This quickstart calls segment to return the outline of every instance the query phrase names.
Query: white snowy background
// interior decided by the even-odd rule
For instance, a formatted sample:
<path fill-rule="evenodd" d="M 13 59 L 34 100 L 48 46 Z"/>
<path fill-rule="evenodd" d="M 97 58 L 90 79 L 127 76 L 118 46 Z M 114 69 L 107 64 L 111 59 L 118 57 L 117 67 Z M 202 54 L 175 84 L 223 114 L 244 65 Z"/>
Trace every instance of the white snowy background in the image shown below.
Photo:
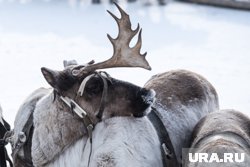
<path fill-rule="evenodd" d="M 201 74 L 211 82 L 218 92 L 221 108 L 233 108 L 250 115 L 250 12 L 238 10 L 211 7 L 179 2 L 171 2 L 166 6 L 160 6 L 156 5 L 146 6 L 140 1 L 136 3 L 120 3 L 130 15 L 134 29 L 139 21 L 143 31 L 143 43 L 142 52 L 148 51 L 147 58 L 153 68 L 152 72 L 141 69 L 120 69 L 106 70 L 112 77 L 128 81 L 141 86 L 154 74 L 175 69 L 187 69 Z M 55 0 L 50 2 L 41 0 L 31 1 L 0 0 L 0 101 L 5 119 L 12 125 L 18 109 L 26 97 L 34 90 L 40 87 L 49 87 L 39 70 L 43 66 L 58 70 L 63 69 L 62 60 L 76 59 L 80 63 L 85 63 L 93 59 L 97 62 L 108 59 L 112 54 L 112 47 L 105 34 L 110 33 L 114 38 L 117 34 L 117 27 L 115 22 L 106 11 L 107 9 L 117 14 L 115 6 L 104 3 L 100 5 L 92 5 L 87 0 L 80 2 Z"/>

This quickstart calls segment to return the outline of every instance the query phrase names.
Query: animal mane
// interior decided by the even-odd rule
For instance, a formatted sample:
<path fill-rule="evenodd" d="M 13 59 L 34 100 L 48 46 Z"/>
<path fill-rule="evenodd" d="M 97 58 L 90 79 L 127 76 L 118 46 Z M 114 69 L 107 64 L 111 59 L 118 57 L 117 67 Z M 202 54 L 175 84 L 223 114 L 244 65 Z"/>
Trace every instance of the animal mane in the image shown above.
<path fill-rule="evenodd" d="M 73 115 L 69 108 L 68 108 L 56 100 L 53 103 L 53 94 L 49 94 L 43 98 L 37 103 L 36 108 L 34 112 L 34 130 L 32 142 L 32 155 L 33 163 L 37 166 L 43 166 L 48 163 L 54 160 L 58 156 L 66 149 L 72 145 L 75 141 L 87 134 L 86 128 L 84 126 L 81 120 L 77 116 Z M 46 136 L 46 140 L 44 140 L 44 136 Z"/>

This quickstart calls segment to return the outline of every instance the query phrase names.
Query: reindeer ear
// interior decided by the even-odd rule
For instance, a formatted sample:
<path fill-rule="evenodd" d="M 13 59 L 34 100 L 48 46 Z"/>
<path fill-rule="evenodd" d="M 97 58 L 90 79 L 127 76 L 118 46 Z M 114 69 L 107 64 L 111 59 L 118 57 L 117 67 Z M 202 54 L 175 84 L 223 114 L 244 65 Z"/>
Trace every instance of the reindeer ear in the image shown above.
<path fill-rule="evenodd" d="M 42 73 L 47 82 L 54 88 L 56 89 L 57 87 L 57 83 L 59 75 L 59 72 L 57 71 L 52 70 L 44 67 L 42 67 L 41 70 Z"/>

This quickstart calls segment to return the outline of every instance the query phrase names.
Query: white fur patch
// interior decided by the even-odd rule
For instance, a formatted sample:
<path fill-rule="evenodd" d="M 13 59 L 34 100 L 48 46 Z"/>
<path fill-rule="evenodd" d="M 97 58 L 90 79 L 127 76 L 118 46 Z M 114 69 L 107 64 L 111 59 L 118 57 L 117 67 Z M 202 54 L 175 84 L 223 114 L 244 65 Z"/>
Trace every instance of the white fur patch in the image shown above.
<path fill-rule="evenodd" d="M 113 117 L 97 124 L 93 133 L 93 139 L 92 152 L 90 160 L 90 167 L 122 167 L 126 166 L 147 167 L 161 167 L 162 165 L 160 146 L 158 136 L 153 126 L 149 120 L 145 117 L 141 118 L 125 117 Z M 89 157 L 90 145 L 88 140 L 86 147 L 84 156 L 84 160 Z M 85 166 L 87 161 L 84 161 Z"/>
<path fill-rule="evenodd" d="M 160 149 L 160 145 L 157 134 L 154 128 L 149 120 L 145 117 L 141 118 L 125 117 L 115 117 L 106 120 L 97 124 L 93 133 L 92 154 L 91 149 L 90 141 L 86 137 L 82 138 L 77 141 L 72 145 L 65 150 L 63 152 L 55 161 L 45 166 L 48 167 L 66 167 L 71 166 L 84 167 L 88 167 L 89 159 L 90 157 L 90 162 L 89 167 L 122 167 L 126 166 L 147 167 L 151 167 L 153 166 L 158 167 L 162 167 L 161 153 Z"/>
<path fill-rule="evenodd" d="M 85 136 L 77 141 L 71 146 L 62 153 L 59 157 L 55 159 L 55 161 L 45 166 L 48 167 L 83 167 L 84 165 L 84 163 L 82 162 L 86 161 L 83 156 L 86 142 L 87 138 Z"/>

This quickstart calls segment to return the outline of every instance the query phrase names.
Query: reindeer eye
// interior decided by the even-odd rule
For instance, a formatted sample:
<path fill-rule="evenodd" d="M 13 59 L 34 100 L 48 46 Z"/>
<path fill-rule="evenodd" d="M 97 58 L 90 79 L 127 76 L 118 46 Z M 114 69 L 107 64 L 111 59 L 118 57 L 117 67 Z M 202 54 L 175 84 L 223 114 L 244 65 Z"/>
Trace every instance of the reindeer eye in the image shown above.
<path fill-rule="evenodd" d="M 91 80 L 89 80 L 86 86 L 86 92 L 89 96 L 98 95 L 100 92 L 101 94 L 101 92 L 103 88 L 103 84 L 100 78 L 93 77 Z"/>

